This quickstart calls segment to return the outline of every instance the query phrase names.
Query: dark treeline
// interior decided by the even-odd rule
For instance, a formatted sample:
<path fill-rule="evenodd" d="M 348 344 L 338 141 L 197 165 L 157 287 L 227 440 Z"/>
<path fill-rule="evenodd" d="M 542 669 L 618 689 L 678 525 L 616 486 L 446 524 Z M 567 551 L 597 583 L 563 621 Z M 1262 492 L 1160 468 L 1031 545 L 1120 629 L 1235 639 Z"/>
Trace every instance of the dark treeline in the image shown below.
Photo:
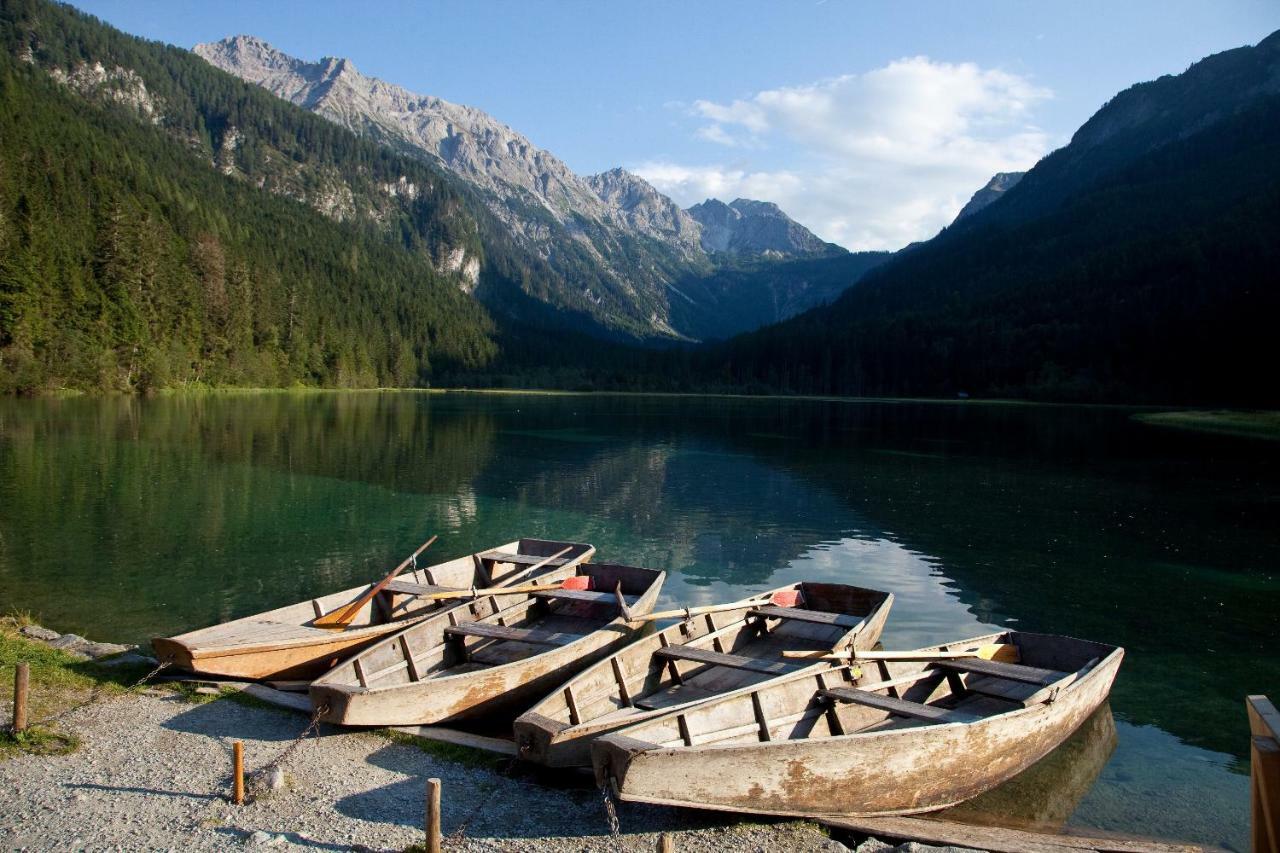
<path fill-rule="evenodd" d="M 1273 360 L 1272 330 L 1280 299 L 1280 98 L 1272 96 L 1228 120 L 1144 156 L 1038 218 L 1013 223 L 977 214 L 973 228 L 958 228 L 872 272 L 832 306 L 691 355 L 693 375 L 740 387 L 760 386 L 791 392 L 863 395 L 984 395 L 1083 400 L 1277 404 L 1280 385 L 1261 368 Z"/>
<path fill-rule="evenodd" d="M 277 386 L 299 383 L 344 387 L 424 384 L 436 368 L 477 368 L 493 356 L 492 324 L 485 310 L 436 269 L 439 252 L 454 247 L 480 254 L 476 225 L 462 212 L 462 202 L 427 165 L 403 158 L 216 71 L 191 54 L 130 38 L 62 7 L 14 1 L 0 18 L 0 260 L 0 391 L 28 391 L 56 387 L 135 391 L 186 383 Z M 354 189 L 350 205 L 380 206 L 381 227 L 336 221 L 287 196 L 314 202 L 328 192 L 341 202 L 343 188 Z M 80 96 L 41 69 L 51 68 L 74 74 L 86 58 L 104 62 L 99 104 Z M 418 189 L 412 202 L 397 201 L 376 187 L 404 177 Z M 141 91 L 163 117 L 142 121 L 136 101 Z M 145 71 L 146 89 L 118 68 Z M 239 142 L 228 153 L 228 134 Z"/>
<path fill-rule="evenodd" d="M 0 394 L 62 389 L 141 391 L 188 384 L 346 387 L 436 385 L 898 396 L 1005 396 L 1063 400 L 1276 405 L 1277 381 L 1258 368 L 1270 362 L 1269 327 L 1280 303 L 1280 99 L 1271 83 L 1280 67 L 1280 37 L 1205 60 L 1186 72 L 1123 92 L 1003 198 L 930 241 L 885 260 L 872 254 L 695 272 L 658 266 L 640 245 L 616 249 L 698 299 L 673 299 L 674 311 L 698 311 L 701 328 L 731 327 L 767 295 L 846 291 L 833 303 L 727 342 L 647 348 L 626 342 L 638 317 L 656 310 L 641 298 L 627 310 L 612 304 L 586 257 L 565 252 L 552 263 L 515 244 L 478 196 L 433 165 L 366 140 L 213 68 L 186 51 L 127 36 L 71 9 L 34 0 L 7 0 L 0 16 Z M 482 262 L 474 298 L 443 264 L 459 254 Z M 618 318 L 611 330 L 597 322 L 601 309 Z"/>

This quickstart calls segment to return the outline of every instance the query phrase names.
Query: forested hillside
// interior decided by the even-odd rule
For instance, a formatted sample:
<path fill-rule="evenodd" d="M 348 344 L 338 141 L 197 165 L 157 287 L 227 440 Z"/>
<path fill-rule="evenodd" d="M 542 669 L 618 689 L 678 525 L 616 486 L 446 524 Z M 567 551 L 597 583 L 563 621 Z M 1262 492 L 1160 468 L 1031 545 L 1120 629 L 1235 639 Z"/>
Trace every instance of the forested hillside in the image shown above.
<path fill-rule="evenodd" d="M 822 394 L 1031 396 L 1051 399 L 1258 404 L 1280 404 L 1280 385 L 1265 367 L 1274 361 L 1273 327 L 1280 295 L 1280 33 L 1257 45 L 1210 57 L 1182 74 L 1132 88 L 1118 96 L 1083 127 L 1070 145 L 1046 158 L 1005 196 L 937 237 L 872 271 L 831 306 L 695 354 L 667 375 L 686 374 L 692 384 Z"/>
<path fill-rule="evenodd" d="M 221 74 L 185 52 L 132 39 L 60 6 L 7 1 L 0 25 L 0 390 L 12 392 L 64 387 L 135 390 L 193 382 L 251 385 L 319 384 L 345 387 L 424 382 L 436 367 L 476 368 L 495 353 L 490 318 L 442 263 L 452 251 L 479 253 L 476 225 L 462 212 L 460 200 L 423 164 L 404 160 Z M 327 194 L 339 206 L 370 205 L 383 220 L 383 227 L 346 221 L 339 208 L 324 216 L 311 206 Z M 416 187 L 411 203 L 377 187 Z"/>

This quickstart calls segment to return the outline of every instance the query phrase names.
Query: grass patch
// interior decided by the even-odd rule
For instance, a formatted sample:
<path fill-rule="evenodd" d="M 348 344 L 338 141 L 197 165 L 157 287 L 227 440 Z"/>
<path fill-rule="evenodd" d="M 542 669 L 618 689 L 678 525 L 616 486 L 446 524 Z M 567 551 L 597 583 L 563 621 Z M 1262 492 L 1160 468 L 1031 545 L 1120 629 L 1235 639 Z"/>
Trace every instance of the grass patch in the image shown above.
<path fill-rule="evenodd" d="M 1132 417 L 1139 422 L 1157 426 L 1201 432 L 1280 441 L 1280 411 L 1243 411 L 1217 410 L 1213 411 L 1183 411 L 1136 414 Z"/>
<path fill-rule="evenodd" d="M 395 742 L 416 747 L 421 751 L 431 756 L 469 767 L 492 769 L 503 767 L 510 761 L 510 757 L 461 745 L 435 741 L 391 729 L 380 729 L 376 732 Z"/>
<path fill-rule="evenodd" d="M 31 726 L 19 734 L 8 730 L 0 735 L 0 757 L 8 758 L 18 753 L 23 753 L 46 756 L 67 755 L 79 748 L 81 741 L 76 735 L 60 732 L 46 726 Z"/>

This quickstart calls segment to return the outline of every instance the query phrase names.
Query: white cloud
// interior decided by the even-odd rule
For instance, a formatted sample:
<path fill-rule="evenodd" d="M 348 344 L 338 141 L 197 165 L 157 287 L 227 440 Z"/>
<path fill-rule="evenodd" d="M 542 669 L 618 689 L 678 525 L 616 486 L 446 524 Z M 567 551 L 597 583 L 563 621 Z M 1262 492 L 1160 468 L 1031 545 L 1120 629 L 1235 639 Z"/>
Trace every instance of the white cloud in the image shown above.
<path fill-rule="evenodd" d="M 1032 109 L 1052 93 L 1019 75 L 970 63 L 950 64 L 914 56 L 865 73 L 845 75 L 803 86 L 767 90 L 725 104 L 701 99 L 682 109 L 702 122 L 693 134 L 706 142 L 752 151 L 751 160 L 695 166 L 665 162 L 642 163 L 633 170 L 685 205 L 713 196 L 728 200 L 738 196 L 771 200 L 823 237 L 854 249 L 893 248 L 930 236 L 952 219 L 964 202 L 996 172 L 1030 168 L 1050 147 L 1050 137 L 1032 123 Z"/>

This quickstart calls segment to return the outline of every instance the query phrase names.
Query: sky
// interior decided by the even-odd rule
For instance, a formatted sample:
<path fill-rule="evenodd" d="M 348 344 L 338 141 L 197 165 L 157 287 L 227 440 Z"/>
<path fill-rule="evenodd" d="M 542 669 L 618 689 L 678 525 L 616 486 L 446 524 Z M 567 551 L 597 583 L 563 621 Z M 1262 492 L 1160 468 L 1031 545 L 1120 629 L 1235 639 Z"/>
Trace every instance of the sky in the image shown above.
<path fill-rule="evenodd" d="M 1280 27 L 1280 3 L 1275 0 L 1117 0 L 1050 3 L 928 0 L 682 0 L 494 0 L 409 2 L 116 0 L 76 0 L 73 4 L 128 32 L 184 47 L 237 34 L 254 34 L 300 59 L 346 56 L 363 72 L 419 92 L 484 109 L 585 175 L 623 165 L 686 206 L 712 196 L 728 201 L 739 196 L 773 201 L 821 237 L 852 249 L 892 249 L 934 235 L 995 172 L 1025 169 L 1060 145 L 1110 97 L 1131 84 L 1178 72 L 1210 53 L 1257 42 Z"/>

